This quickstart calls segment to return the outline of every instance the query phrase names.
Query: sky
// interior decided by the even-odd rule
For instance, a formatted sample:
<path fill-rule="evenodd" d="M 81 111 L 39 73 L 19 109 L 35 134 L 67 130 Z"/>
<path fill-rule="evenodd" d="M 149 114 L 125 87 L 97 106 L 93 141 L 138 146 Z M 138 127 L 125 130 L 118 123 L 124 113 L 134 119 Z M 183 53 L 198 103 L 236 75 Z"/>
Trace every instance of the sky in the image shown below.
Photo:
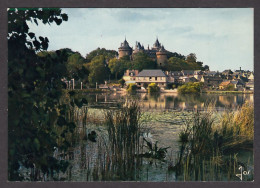
<path fill-rule="evenodd" d="M 38 26 L 32 23 L 29 24 L 30 31 L 35 32 L 37 36 L 49 37 L 49 46 L 48 50 L 57 50 L 63 48 L 69 48 L 80 53 L 84 57 L 90 52 L 100 47 L 112 50 L 117 50 L 126 37 L 131 47 L 135 47 L 136 41 L 140 42 L 146 48 L 153 45 L 157 36 L 160 43 L 164 46 L 166 50 L 179 53 L 186 56 L 191 53 L 195 53 L 198 61 L 202 61 L 204 65 L 209 65 L 211 71 L 222 71 L 226 69 L 237 70 L 241 67 L 244 70 L 253 70 L 254 65 L 253 44 L 253 18 L 254 10 L 251 8 L 72 8 L 62 9 L 62 12 L 68 14 L 69 20 L 58 26 L 55 24 L 47 25 L 39 24 Z"/>

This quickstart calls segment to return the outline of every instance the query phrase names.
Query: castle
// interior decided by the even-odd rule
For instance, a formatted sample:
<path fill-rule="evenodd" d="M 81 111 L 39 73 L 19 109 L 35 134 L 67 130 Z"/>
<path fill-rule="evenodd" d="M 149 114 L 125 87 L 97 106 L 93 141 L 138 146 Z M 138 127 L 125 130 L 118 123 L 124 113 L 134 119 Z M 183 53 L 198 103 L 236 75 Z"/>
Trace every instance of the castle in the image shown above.
<path fill-rule="evenodd" d="M 152 48 L 150 50 L 149 46 L 149 44 L 147 49 L 145 49 L 143 45 L 140 44 L 140 42 L 136 42 L 135 49 L 133 50 L 134 49 L 130 47 L 129 44 L 126 39 L 124 41 L 120 46 L 118 49 L 119 56 L 118 57 L 119 59 L 125 56 L 129 56 L 131 58 L 129 59 L 134 59 L 135 54 L 139 53 L 137 52 L 141 52 L 145 53 L 154 60 L 156 60 L 158 68 L 159 67 L 161 67 L 165 65 L 165 63 L 167 60 L 168 51 L 165 50 L 163 45 L 158 41 L 158 38 L 157 38 Z"/>

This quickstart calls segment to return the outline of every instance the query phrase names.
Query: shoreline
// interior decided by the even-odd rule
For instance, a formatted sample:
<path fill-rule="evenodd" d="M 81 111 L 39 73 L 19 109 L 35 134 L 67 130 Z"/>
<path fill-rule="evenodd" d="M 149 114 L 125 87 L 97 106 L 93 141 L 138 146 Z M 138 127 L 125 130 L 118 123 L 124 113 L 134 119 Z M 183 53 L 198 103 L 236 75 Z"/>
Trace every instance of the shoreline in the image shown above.
<path fill-rule="evenodd" d="M 215 94 L 254 94 L 254 91 L 204 91 L 201 93 Z"/>
<path fill-rule="evenodd" d="M 66 88 L 66 91 L 74 91 L 76 93 L 127 93 L 127 91 L 123 89 L 124 90 L 113 90 L 95 89 L 82 89 L 67 90 Z M 203 91 L 200 93 L 215 94 L 254 94 L 254 91 Z M 163 90 L 157 93 L 173 93 L 175 94 L 179 92 L 176 90 Z M 142 90 L 138 90 L 135 92 L 140 93 L 149 93 L 146 91 Z"/>
<path fill-rule="evenodd" d="M 95 89 L 78 89 L 70 90 L 66 89 L 66 91 L 74 91 L 76 93 L 127 93 L 127 91 L 123 89 L 124 90 L 113 90 Z M 254 91 L 203 91 L 200 93 L 215 94 L 254 94 Z M 157 93 L 163 93 L 178 93 L 178 91 L 176 90 L 163 90 Z M 140 93 L 149 93 L 146 91 L 142 90 L 138 90 L 135 92 Z"/>

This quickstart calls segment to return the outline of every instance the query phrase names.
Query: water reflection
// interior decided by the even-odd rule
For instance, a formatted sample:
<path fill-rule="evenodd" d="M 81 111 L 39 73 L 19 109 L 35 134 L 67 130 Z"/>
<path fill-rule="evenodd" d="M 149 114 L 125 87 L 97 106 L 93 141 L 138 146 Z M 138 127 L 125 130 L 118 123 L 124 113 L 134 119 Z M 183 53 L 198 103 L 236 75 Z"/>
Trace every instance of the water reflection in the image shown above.
<path fill-rule="evenodd" d="M 100 94 L 88 94 L 87 97 L 90 104 L 94 107 L 104 108 L 111 107 L 117 107 L 119 102 L 124 102 L 126 98 L 135 98 L 140 101 L 140 105 L 143 110 L 154 111 L 159 111 L 182 110 L 191 110 L 196 109 L 203 110 L 209 103 L 214 102 L 216 110 L 230 109 L 235 108 L 242 105 L 247 101 L 253 103 L 253 94 L 196 94 L 183 94 L 171 93 L 153 94 L 153 95 L 145 93 L 140 93 L 133 95 L 122 94 L 116 93 L 104 93 Z"/>

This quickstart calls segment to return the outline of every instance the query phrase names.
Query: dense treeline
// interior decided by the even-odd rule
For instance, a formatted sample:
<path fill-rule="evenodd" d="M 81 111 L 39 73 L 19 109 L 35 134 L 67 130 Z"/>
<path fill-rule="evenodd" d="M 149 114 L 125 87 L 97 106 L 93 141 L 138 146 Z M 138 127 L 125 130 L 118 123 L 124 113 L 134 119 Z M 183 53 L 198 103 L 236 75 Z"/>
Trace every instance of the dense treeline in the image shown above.
<path fill-rule="evenodd" d="M 131 59 L 127 56 L 119 59 L 117 58 L 118 54 L 115 50 L 107 50 L 103 47 L 102 49 L 98 48 L 86 55 L 86 58 L 82 57 L 79 52 L 75 52 L 68 48 L 64 48 L 59 50 L 66 53 L 67 53 L 68 58 L 65 64 L 68 71 L 68 77 L 69 79 L 73 78 L 77 80 L 81 79 L 84 84 L 88 83 L 90 86 L 94 87 L 96 83 L 100 84 L 107 80 L 117 80 L 121 79 L 125 71 L 129 69 L 132 70 L 154 69 L 158 68 L 155 60 L 154 60 L 145 53 L 139 52 Z M 196 55 L 192 53 L 187 56 L 186 57 L 180 54 L 170 52 L 167 57 L 169 58 L 164 67 L 159 67 L 165 70 L 171 71 L 192 70 L 204 70 L 209 68 L 207 65 L 203 67 L 203 63 L 197 60 Z M 40 56 L 45 56 L 48 54 L 55 58 L 56 52 L 51 51 L 49 52 L 44 51 L 37 54 Z"/>

